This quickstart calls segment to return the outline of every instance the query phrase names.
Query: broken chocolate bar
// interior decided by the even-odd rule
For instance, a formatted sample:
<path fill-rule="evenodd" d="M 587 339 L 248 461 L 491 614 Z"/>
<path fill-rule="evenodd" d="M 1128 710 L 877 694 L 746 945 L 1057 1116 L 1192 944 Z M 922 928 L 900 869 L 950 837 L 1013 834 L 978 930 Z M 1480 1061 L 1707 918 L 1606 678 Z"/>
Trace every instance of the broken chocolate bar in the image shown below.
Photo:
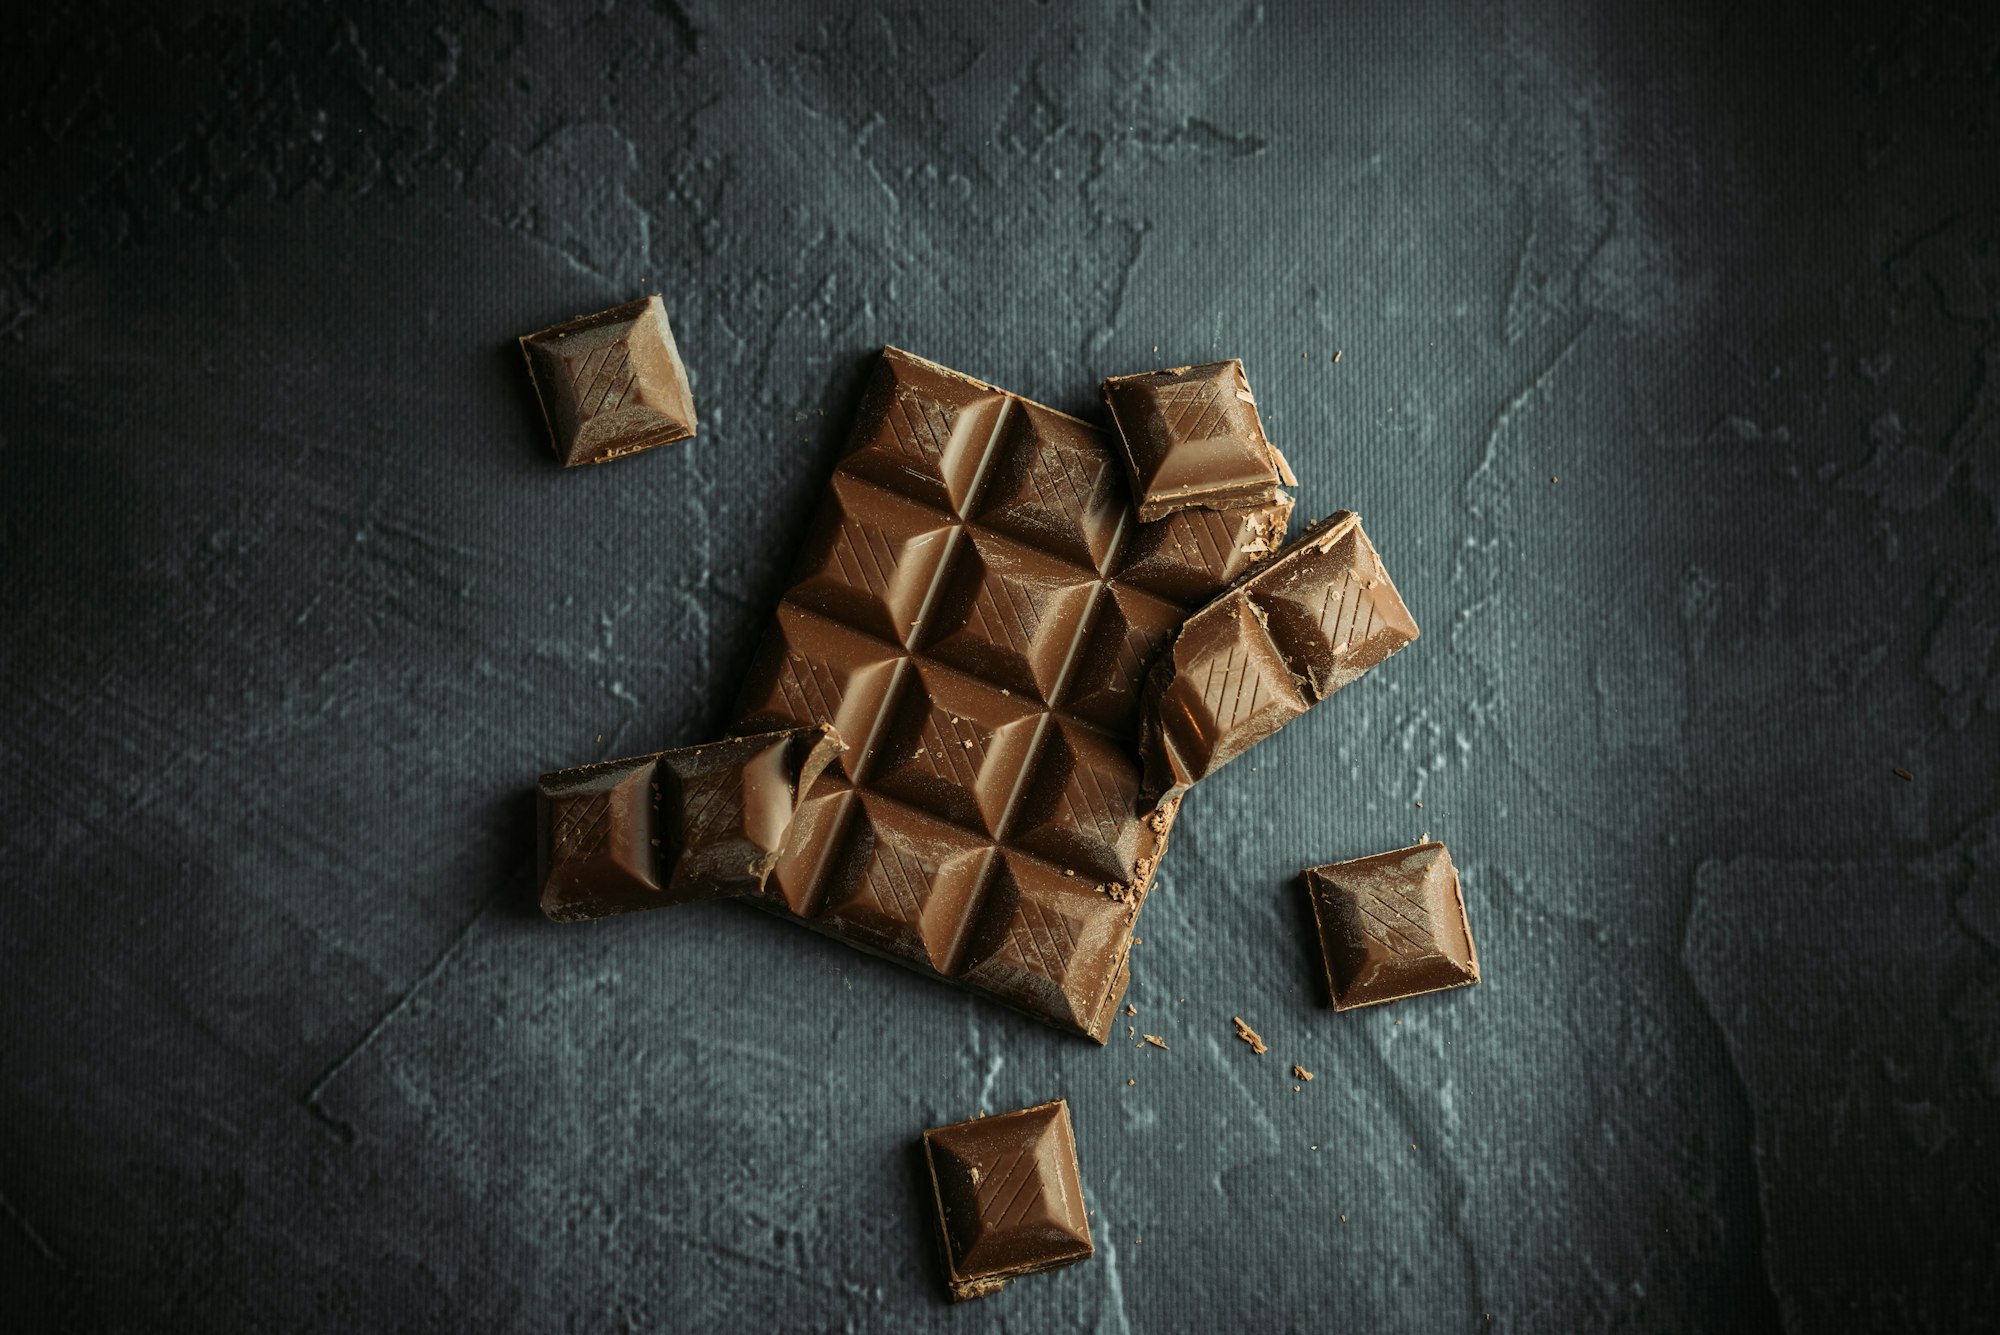
<path fill-rule="evenodd" d="M 955 1301 L 987 1296 L 1015 1278 L 1088 1260 L 1094 1253 L 1080 1181 L 1076 1151 L 1066 1103 L 1060 1099 L 1028 1109 L 927 1130 L 923 1137 L 951 1296 Z"/>
<path fill-rule="evenodd" d="M 851 944 L 983 993 L 1063 1029 L 1105 1040 L 1126 985 L 1130 930 L 1164 846 L 1174 806 L 1142 813 L 1134 735 L 1146 667 L 1194 607 L 1270 552 L 1284 529 L 1290 498 L 1237 511 L 1187 510 L 1150 525 L 1137 521 L 1107 441 L 1087 424 L 907 353 L 889 348 L 864 395 L 855 432 L 763 650 L 749 671 L 739 725 L 751 731 L 813 722 L 836 724 L 851 748 L 809 791 L 791 841 L 758 904 Z"/>
<path fill-rule="evenodd" d="M 540 909 L 557 922 L 584 919 L 675 903 L 759 890 L 780 852 L 800 797 L 844 747 L 831 727 L 804 727 L 559 771 L 542 776 L 537 789 Z"/>
<path fill-rule="evenodd" d="M 659 295 L 654 295 L 519 338 L 557 455 L 564 466 L 597 463 L 694 436 L 696 418 L 687 377 Z"/>
<path fill-rule="evenodd" d="M 1303 874 L 1320 937 L 1332 1008 L 1342 1011 L 1479 982 L 1479 965 L 1466 916 L 1458 874 L 1444 844 L 1431 842 L 1400 850 L 1304 870 Z"/>
<path fill-rule="evenodd" d="M 1186 621 L 1151 673 L 1140 741 L 1145 761 L 1144 796 L 1168 801 L 1414 640 L 1419 632 L 1354 514 L 1342 511 L 1322 521 Z"/>
<path fill-rule="evenodd" d="M 1280 486 L 1297 483 L 1284 459 L 1267 439 L 1240 359 L 1109 379 L 1101 387 L 1117 430 L 1140 518 L 1149 522 L 1190 506 L 1225 508 L 1276 501 Z"/>

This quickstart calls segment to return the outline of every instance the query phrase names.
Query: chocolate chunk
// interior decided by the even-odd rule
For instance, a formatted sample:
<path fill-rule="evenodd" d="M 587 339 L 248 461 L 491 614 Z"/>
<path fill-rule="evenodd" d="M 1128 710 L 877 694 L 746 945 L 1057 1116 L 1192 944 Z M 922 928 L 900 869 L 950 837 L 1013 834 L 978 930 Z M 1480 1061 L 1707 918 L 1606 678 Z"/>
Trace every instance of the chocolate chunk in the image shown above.
<path fill-rule="evenodd" d="M 654 295 L 519 338 L 557 455 L 564 466 L 595 463 L 693 437 L 697 426 L 690 388 L 660 297 Z"/>
<path fill-rule="evenodd" d="M 958 1300 L 987 1296 L 1019 1276 L 1063 1267 L 1091 1257 L 1094 1253 L 1080 1181 L 1076 1151 L 1066 1102 L 1059 1100 L 996 1117 L 982 1117 L 924 1132 L 923 1143 L 931 1177 L 951 1297 Z"/>
<path fill-rule="evenodd" d="M 800 797 L 844 747 L 832 728 L 809 726 L 544 774 L 538 786 L 540 907 L 551 920 L 568 921 L 760 890 L 782 848 Z"/>
<path fill-rule="evenodd" d="M 851 748 L 808 792 L 792 840 L 759 904 L 857 946 L 982 993 L 1058 1027 L 1104 1041 L 1127 983 L 1130 931 L 1169 833 L 1175 807 L 1141 813 L 1135 732 L 1147 666 L 1192 609 L 1270 551 L 1288 513 L 1288 499 L 1242 512 L 1190 511 L 1150 525 L 1137 520 L 1107 440 L 1089 425 L 897 349 L 888 349 L 863 398 L 850 451 L 838 466 L 770 635 L 748 674 L 739 725 L 749 730 L 833 723 Z"/>
<path fill-rule="evenodd" d="M 1414 640 L 1419 632 L 1354 514 L 1342 511 L 1319 523 L 1190 618 L 1151 672 L 1141 738 L 1147 796 L 1173 797 Z"/>
<path fill-rule="evenodd" d="M 1240 360 L 1106 379 L 1102 392 L 1118 432 L 1140 519 L 1151 521 L 1190 507 L 1228 508 L 1273 502 L 1282 494 L 1279 488 L 1296 482 L 1282 456 L 1267 439 Z"/>
<path fill-rule="evenodd" d="M 1445 845 L 1431 841 L 1401 850 L 1308 869 L 1302 872 L 1319 931 L 1333 1009 L 1344 1010 L 1479 982 L 1479 965 L 1466 916 L 1458 875 Z"/>

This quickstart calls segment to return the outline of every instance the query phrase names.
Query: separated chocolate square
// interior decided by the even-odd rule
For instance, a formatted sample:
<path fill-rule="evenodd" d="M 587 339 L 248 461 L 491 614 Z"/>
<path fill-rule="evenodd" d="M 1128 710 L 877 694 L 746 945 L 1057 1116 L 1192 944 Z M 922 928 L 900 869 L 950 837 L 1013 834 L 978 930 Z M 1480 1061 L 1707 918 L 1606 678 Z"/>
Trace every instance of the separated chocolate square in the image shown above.
<path fill-rule="evenodd" d="M 1028 1109 L 929 1130 L 923 1136 L 952 1299 L 963 1300 L 995 1293 L 1013 1278 L 1070 1265 L 1094 1255 L 1067 1104 L 1060 1099 Z"/>
<path fill-rule="evenodd" d="M 696 417 L 686 373 L 658 294 L 595 314 L 581 317 L 519 339 L 558 457 L 564 466 L 597 463 L 694 436 Z"/>
<path fill-rule="evenodd" d="M 1458 875 L 1444 843 L 1430 842 L 1404 849 L 1304 870 L 1303 874 L 1320 937 L 1332 1006 L 1342 1011 L 1479 982 L 1479 966 L 1464 907 Z"/>
<path fill-rule="evenodd" d="M 1191 506 L 1224 509 L 1271 502 L 1281 496 L 1280 486 L 1296 484 L 1285 460 L 1267 439 L 1240 360 L 1234 360 L 1108 379 L 1101 386 L 1121 443 L 1140 520 L 1150 522 Z"/>

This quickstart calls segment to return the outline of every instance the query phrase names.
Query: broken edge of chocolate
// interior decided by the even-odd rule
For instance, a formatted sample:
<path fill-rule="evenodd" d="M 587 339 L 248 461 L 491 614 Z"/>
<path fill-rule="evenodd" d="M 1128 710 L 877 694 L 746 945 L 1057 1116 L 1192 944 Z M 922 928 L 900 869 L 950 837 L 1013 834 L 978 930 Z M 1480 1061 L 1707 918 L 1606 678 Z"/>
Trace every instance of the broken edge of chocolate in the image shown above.
<path fill-rule="evenodd" d="M 697 419 L 687 376 L 660 297 L 656 294 L 606 310 L 577 318 L 519 338 L 557 458 L 566 467 L 607 460 L 693 437 Z"/>
<path fill-rule="evenodd" d="M 926 1130 L 922 1137 L 951 1297 L 957 1301 L 993 1294 L 1014 1278 L 1075 1264 L 1094 1255 L 1070 1118 L 1065 1100 L 1059 1099 L 1027 1109 Z"/>
<path fill-rule="evenodd" d="M 1341 511 L 1319 522 L 1186 620 L 1150 673 L 1139 742 L 1145 765 L 1144 797 L 1158 801 L 1177 795 L 1418 638 L 1419 631 L 1354 513 Z"/>
<path fill-rule="evenodd" d="M 1348 861 L 1305 869 L 1302 873 L 1320 939 L 1332 1008 L 1346 1010 L 1478 983 L 1480 969 L 1465 910 L 1459 875 L 1444 843 L 1434 841 Z"/>
<path fill-rule="evenodd" d="M 815 780 L 846 747 L 831 726 L 790 729 L 543 774 L 537 786 L 539 907 L 553 921 L 571 921 L 759 890 L 784 849 L 799 802 Z"/>

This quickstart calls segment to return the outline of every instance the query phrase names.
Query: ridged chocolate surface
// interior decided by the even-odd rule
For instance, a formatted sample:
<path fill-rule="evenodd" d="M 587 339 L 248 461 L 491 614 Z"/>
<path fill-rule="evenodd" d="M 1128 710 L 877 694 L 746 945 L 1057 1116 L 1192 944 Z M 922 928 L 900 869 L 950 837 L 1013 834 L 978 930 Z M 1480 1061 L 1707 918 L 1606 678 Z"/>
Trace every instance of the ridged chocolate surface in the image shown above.
<path fill-rule="evenodd" d="M 1152 525 L 1139 522 L 1110 444 L 1090 425 L 896 349 L 888 349 L 864 399 L 851 449 L 836 470 L 798 573 L 748 681 L 739 726 L 747 730 L 820 722 L 835 724 L 851 748 L 813 787 L 762 902 L 832 935 L 994 997 L 1059 1027 L 1103 1039 L 1124 983 L 1130 931 L 1175 813 L 1171 804 L 1142 817 L 1134 734 L 1147 666 L 1190 612 L 1281 541 L 1290 499 L 1237 511 L 1186 510 Z"/>
<path fill-rule="evenodd" d="M 537 785 L 540 907 L 551 920 L 571 921 L 753 891 L 761 886 L 787 836 L 800 798 L 842 747 L 834 731 L 814 725 L 547 773 Z"/>
<path fill-rule="evenodd" d="M 1458 874 L 1444 843 L 1430 842 L 1395 851 L 1309 869 L 1303 873 L 1321 940 L 1331 1003 L 1338 1011 L 1478 982 L 1480 969 L 1466 916 Z"/>
<path fill-rule="evenodd" d="M 1148 687 L 1142 742 L 1146 762 L 1144 795 L 1174 797 L 1417 638 L 1419 630 L 1354 514 L 1342 510 L 1312 527 L 1232 589 L 1191 616 L 1154 669 Z"/>
<path fill-rule="evenodd" d="M 597 463 L 694 436 L 696 417 L 687 377 L 660 296 L 654 295 L 594 314 L 580 317 L 519 339 L 558 458 L 566 466 Z"/>
<path fill-rule="evenodd" d="M 1067 1102 L 1059 1100 L 999 1116 L 977 1118 L 925 1132 L 923 1139 L 951 1295 L 956 1300 L 987 1296 L 1017 1277 L 1073 1264 L 1094 1254 Z"/>
<path fill-rule="evenodd" d="M 1153 520 L 1192 506 L 1218 508 L 1270 502 L 1280 496 L 1280 486 L 1294 482 L 1286 462 L 1267 438 L 1241 360 L 1232 360 L 1108 379 L 1101 387 L 1121 445 L 1141 520 Z"/>

